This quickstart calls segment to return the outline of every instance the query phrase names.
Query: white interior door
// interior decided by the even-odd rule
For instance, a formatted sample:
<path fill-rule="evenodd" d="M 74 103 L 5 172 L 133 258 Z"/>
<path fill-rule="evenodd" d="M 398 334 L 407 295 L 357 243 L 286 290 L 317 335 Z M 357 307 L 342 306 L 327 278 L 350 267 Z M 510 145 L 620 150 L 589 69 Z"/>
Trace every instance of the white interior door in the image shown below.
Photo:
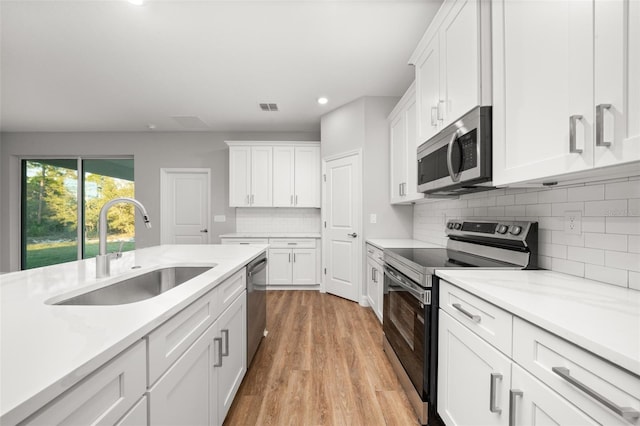
<path fill-rule="evenodd" d="M 209 244 L 210 212 L 210 169 L 161 169 L 161 219 L 162 223 L 161 244 Z"/>
<path fill-rule="evenodd" d="M 341 157 L 327 160 L 325 164 L 326 181 L 324 185 L 325 196 L 324 213 L 326 224 L 324 229 L 323 245 L 325 249 L 325 291 L 355 301 L 359 301 L 361 293 L 360 286 L 362 268 L 361 249 L 361 215 L 362 193 L 360 152 Z"/>

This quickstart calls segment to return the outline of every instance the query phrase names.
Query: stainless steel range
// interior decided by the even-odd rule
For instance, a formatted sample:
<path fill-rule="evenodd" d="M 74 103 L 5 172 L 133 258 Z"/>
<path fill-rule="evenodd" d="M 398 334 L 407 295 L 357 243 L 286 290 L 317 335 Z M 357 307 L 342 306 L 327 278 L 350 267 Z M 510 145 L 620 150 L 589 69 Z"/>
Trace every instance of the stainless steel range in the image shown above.
<path fill-rule="evenodd" d="M 438 304 L 439 290 L 438 278 L 434 273 L 439 269 L 448 268 L 537 269 L 537 255 L 538 227 L 536 222 L 519 222 L 459 221 L 455 220 L 447 222 L 446 231 L 448 238 L 446 248 L 400 249 L 384 249 L 384 306 L 383 310 L 384 348 L 417 414 L 421 424 L 441 426 L 442 422 L 436 412 L 437 402 Z"/>

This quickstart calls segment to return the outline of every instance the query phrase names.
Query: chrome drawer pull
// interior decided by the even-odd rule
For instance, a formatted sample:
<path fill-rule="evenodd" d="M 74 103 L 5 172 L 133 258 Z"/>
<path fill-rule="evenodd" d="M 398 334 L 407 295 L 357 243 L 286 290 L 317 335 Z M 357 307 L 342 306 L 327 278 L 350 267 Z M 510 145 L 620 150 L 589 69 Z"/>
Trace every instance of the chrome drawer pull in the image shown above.
<path fill-rule="evenodd" d="M 513 389 L 515 390 L 510 390 L 509 405 L 509 426 L 515 426 L 516 422 L 516 407 L 515 398 L 518 397 L 522 397 L 523 395 L 523 391 Z"/>
<path fill-rule="evenodd" d="M 503 375 L 499 373 L 491 373 L 490 378 L 490 385 L 489 408 L 490 412 L 495 413 L 501 413 L 502 409 L 498 407 L 495 403 L 496 391 L 496 385 L 497 380 L 503 380 Z"/>
<path fill-rule="evenodd" d="M 604 110 L 610 109 L 612 105 L 610 104 L 600 104 L 596 106 L 596 146 L 605 147 L 609 147 L 611 144 L 611 142 L 604 141 Z"/>
<path fill-rule="evenodd" d="M 452 306 L 463 314 L 471 320 L 477 323 L 481 322 L 481 316 L 479 315 L 473 314 L 469 312 L 465 309 L 459 304 L 455 302 Z"/>
<path fill-rule="evenodd" d="M 584 116 L 580 115 L 571 115 L 570 118 L 570 125 L 569 140 L 570 144 L 569 151 L 571 153 L 576 153 L 581 154 L 584 150 L 580 148 L 577 148 L 576 141 L 576 125 L 577 121 L 582 120 Z"/>
<path fill-rule="evenodd" d="M 639 418 L 640 416 L 640 412 L 630 407 L 621 407 L 606 398 L 575 378 L 571 376 L 568 368 L 564 367 L 552 367 L 552 371 L 559 376 L 609 409 L 618 415 L 631 422 Z"/>

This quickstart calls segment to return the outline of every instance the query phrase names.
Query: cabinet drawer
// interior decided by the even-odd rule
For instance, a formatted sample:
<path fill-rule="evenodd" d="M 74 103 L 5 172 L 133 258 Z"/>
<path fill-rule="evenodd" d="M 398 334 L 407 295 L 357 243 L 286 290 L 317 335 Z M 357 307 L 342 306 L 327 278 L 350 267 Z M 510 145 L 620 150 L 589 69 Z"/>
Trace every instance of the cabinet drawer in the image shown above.
<path fill-rule="evenodd" d="M 443 280 L 440 280 L 440 307 L 506 355 L 511 355 L 513 318 L 511 314 Z"/>
<path fill-rule="evenodd" d="M 279 238 L 270 238 L 269 241 L 271 248 L 288 248 L 292 249 L 297 248 L 316 248 L 316 239 L 313 238 L 305 239 Z"/>
<path fill-rule="evenodd" d="M 269 240 L 266 238 L 222 238 L 220 243 L 225 245 L 230 244 L 243 245 L 256 244 L 269 244 Z"/>
<path fill-rule="evenodd" d="M 148 385 L 151 386 L 186 350 L 207 328 L 215 319 L 220 312 L 217 294 L 218 288 L 225 285 L 226 281 L 184 309 L 153 331 L 148 335 L 149 369 Z"/>
<path fill-rule="evenodd" d="M 143 426 L 148 424 L 148 402 L 147 396 L 144 396 L 115 426 Z"/>
<path fill-rule="evenodd" d="M 640 425 L 640 378 L 617 367 L 591 353 L 572 344 L 517 317 L 514 321 L 514 348 L 513 359 L 539 379 L 602 424 Z M 621 415 L 615 413 L 615 407 L 608 407 L 603 398 L 620 407 L 626 407 L 629 412 L 626 419 Z"/>
<path fill-rule="evenodd" d="M 234 301 L 246 288 L 246 268 L 242 268 L 242 269 L 226 280 L 215 288 L 216 312 L 216 317 L 226 310 Z"/>
<path fill-rule="evenodd" d="M 370 244 L 367 244 L 366 247 L 367 252 L 367 256 L 376 262 L 380 264 L 384 263 L 383 262 L 383 251 L 380 249 Z"/>
<path fill-rule="evenodd" d="M 145 376 L 146 370 L 145 366 L 146 360 L 145 346 L 142 340 L 119 355 L 51 403 L 46 406 L 20 425 L 56 425 L 60 424 L 85 425 L 113 425 L 139 400 L 146 390 Z"/>

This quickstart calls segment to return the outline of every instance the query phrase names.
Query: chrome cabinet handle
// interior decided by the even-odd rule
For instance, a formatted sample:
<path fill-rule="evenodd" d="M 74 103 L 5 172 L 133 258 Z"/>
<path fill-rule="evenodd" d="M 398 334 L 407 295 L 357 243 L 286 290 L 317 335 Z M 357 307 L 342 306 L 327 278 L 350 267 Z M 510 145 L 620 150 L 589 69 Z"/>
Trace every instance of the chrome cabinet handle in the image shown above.
<path fill-rule="evenodd" d="M 515 426 L 516 420 L 516 406 L 515 397 L 523 397 L 523 391 L 515 389 L 510 390 L 509 402 L 509 426 Z"/>
<path fill-rule="evenodd" d="M 610 104 L 600 104 L 596 106 L 596 146 L 605 147 L 609 147 L 611 144 L 611 142 L 604 141 L 604 110 L 610 109 L 612 105 Z"/>
<path fill-rule="evenodd" d="M 214 344 L 217 343 L 218 345 L 218 358 L 217 363 L 214 364 L 214 367 L 221 367 L 222 365 L 222 338 L 220 338 L 216 337 L 215 339 L 214 337 Z"/>
<path fill-rule="evenodd" d="M 445 101 L 441 100 L 438 103 L 437 110 L 438 120 L 444 120 L 444 110 L 443 106 L 445 105 Z"/>
<path fill-rule="evenodd" d="M 447 151 L 447 165 L 450 176 L 453 182 L 458 182 L 460 178 L 460 173 L 455 173 L 453 169 L 452 159 L 453 145 L 456 140 L 458 136 L 459 131 L 456 131 L 452 136 L 448 144 Z"/>
<path fill-rule="evenodd" d="M 438 107 L 432 107 L 431 110 L 431 126 L 435 127 L 436 125 L 437 127 L 438 113 Z"/>
<path fill-rule="evenodd" d="M 640 412 L 630 407 L 621 407 L 608 399 L 570 375 L 570 370 L 565 367 L 552 367 L 552 372 L 553 372 L 568 382 L 600 403 L 618 415 L 631 422 L 632 422 L 640 417 Z"/>
<path fill-rule="evenodd" d="M 246 204 L 249 205 L 250 203 L 250 196 L 248 195 L 246 195 Z"/>
<path fill-rule="evenodd" d="M 288 260 L 290 264 L 291 262 L 291 253 L 288 254 Z"/>
<path fill-rule="evenodd" d="M 378 282 L 377 279 L 377 271 L 376 269 L 372 267 L 372 278 L 373 282 L 377 283 Z"/>
<path fill-rule="evenodd" d="M 293 253 L 293 261 L 295 264 L 296 260 L 296 255 L 297 254 Z"/>
<path fill-rule="evenodd" d="M 368 249 L 367 252 L 371 254 L 375 253 L 374 252 L 373 250 Z"/>
<path fill-rule="evenodd" d="M 497 407 L 496 402 L 495 404 L 496 392 L 497 380 L 503 380 L 503 375 L 499 373 L 491 373 L 490 378 L 490 387 L 489 404 L 489 408 L 490 412 L 495 413 L 499 413 L 503 412 L 501 408 Z"/>
<path fill-rule="evenodd" d="M 229 356 L 229 330 L 224 328 L 221 332 L 224 342 L 224 351 L 222 351 L 222 356 Z"/>
<path fill-rule="evenodd" d="M 576 153 L 580 154 L 584 151 L 581 149 L 576 147 L 576 124 L 578 120 L 582 120 L 583 116 L 581 115 L 571 115 L 570 118 L 570 131 L 569 136 L 570 148 L 569 153 Z"/>
<path fill-rule="evenodd" d="M 295 200 L 294 205 L 297 205 L 298 203 L 298 195 L 295 195 Z"/>
<path fill-rule="evenodd" d="M 455 302 L 452 306 L 463 314 L 471 320 L 477 323 L 481 322 L 481 316 L 479 315 L 473 314 L 468 311 L 465 309 L 459 304 Z"/>
<path fill-rule="evenodd" d="M 402 185 L 400 184 L 398 184 L 398 195 L 401 196 L 402 196 Z"/>
<path fill-rule="evenodd" d="M 292 194 L 290 197 L 290 205 L 294 205 L 294 198 Z"/>
<path fill-rule="evenodd" d="M 349 236 L 353 238 L 356 238 L 357 237 L 357 233 L 354 232 L 354 233 L 347 234 L 347 236 Z"/>

